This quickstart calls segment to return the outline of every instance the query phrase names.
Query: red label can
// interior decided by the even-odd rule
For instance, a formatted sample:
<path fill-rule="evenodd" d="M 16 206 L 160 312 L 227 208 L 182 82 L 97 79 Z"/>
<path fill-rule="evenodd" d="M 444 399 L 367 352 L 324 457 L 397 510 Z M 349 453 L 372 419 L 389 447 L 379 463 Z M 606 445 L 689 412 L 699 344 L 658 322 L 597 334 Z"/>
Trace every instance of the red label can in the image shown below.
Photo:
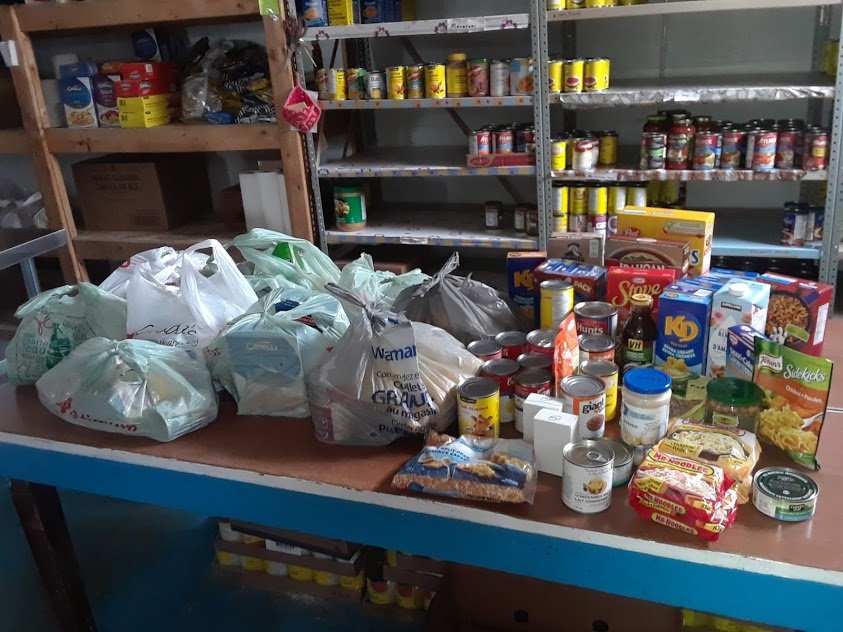
<path fill-rule="evenodd" d="M 514 360 L 508 359 L 496 359 L 485 362 L 481 368 L 480 375 L 494 380 L 499 384 L 500 400 L 500 423 L 514 422 L 515 417 L 514 387 L 513 378 L 521 369 L 520 365 Z"/>
<path fill-rule="evenodd" d="M 494 132 L 495 144 L 495 148 L 494 153 L 499 154 L 504 154 L 513 153 L 514 149 L 514 131 L 510 128 L 503 128 L 505 129 L 498 130 Z"/>
<path fill-rule="evenodd" d="M 799 132 L 796 130 L 782 130 L 778 132 L 775 159 L 775 169 L 792 169 L 795 165 L 795 161 L 797 142 Z"/>
<path fill-rule="evenodd" d="M 523 412 L 524 402 L 531 393 L 535 393 L 548 395 L 552 395 L 552 375 L 549 371 L 541 369 L 530 369 L 517 374 L 513 379 L 514 391 L 514 402 L 516 426 L 523 428 Z"/>
<path fill-rule="evenodd" d="M 487 130 L 478 130 L 471 133 L 470 140 L 469 154 L 474 156 L 481 155 L 489 155 L 491 152 L 491 133 Z"/>
<path fill-rule="evenodd" d="M 590 334 L 601 334 L 609 336 L 614 339 L 617 333 L 618 309 L 609 303 L 596 301 L 579 302 L 574 308 L 577 335 Z"/>
<path fill-rule="evenodd" d="M 777 139 L 778 133 L 775 131 L 756 131 L 754 134 L 754 139 L 752 159 L 752 170 L 758 172 L 767 172 L 772 171 L 775 167 L 775 160 Z"/>
<path fill-rule="evenodd" d="M 827 164 L 828 142 L 828 134 L 823 130 L 813 130 L 806 132 L 804 140 L 803 166 L 804 170 L 813 171 L 826 169 Z"/>
<path fill-rule="evenodd" d="M 516 360 L 520 355 L 526 351 L 527 342 L 525 333 L 520 331 L 507 331 L 499 333 L 494 340 L 502 346 L 502 358 Z"/>
<path fill-rule="evenodd" d="M 502 358 L 502 346 L 494 340 L 478 340 L 469 343 L 466 348 L 471 353 L 480 359 L 486 361 Z"/>
<path fill-rule="evenodd" d="M 722 144 L 720 160 L 720 165 L 721 169 L 739 169 L 743 167 L 743 163 L 742 156 L 745 149 L 746 135 L 744 131 L 729 130 L 722 132 Z"/>
<path fill-rule="evenodd" d="M 557 333 L 555 330 L 546 329 L 532 330 L 526 337 L 527 345 L 527 353 L 538 353 L 552 356 L 554 352 L 555 340 Z"/>

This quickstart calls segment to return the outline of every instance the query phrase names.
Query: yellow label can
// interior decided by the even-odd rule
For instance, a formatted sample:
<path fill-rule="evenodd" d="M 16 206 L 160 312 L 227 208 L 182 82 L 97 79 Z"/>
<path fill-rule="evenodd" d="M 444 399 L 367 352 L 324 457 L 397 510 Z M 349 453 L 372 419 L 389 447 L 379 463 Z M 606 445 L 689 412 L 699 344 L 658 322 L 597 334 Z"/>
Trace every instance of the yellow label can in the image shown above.
<path fill-rule="evenodd" d="M 560 93 L 563 88 L 563 60 L 550 60 L 548 63 L 548 75 L 549 91 L 552 93 Z"/>
<path fill-rule="evenodd" d="M 611 131 L 605 131 L 603 132 L 598 132 L 599 145 L 598 164 L 602 166 L 610 167 L 617 164 L 618 148 L 618 136 L 617 132 Z"/>
<path fill-rule="evenodd" d="M 615 0 L 585 0 L 585 7 L 590 8 L 605 7 L 616 6 Z"/>
<path fill-rule="evenodd" d="M 339 576 L 339 583 L 340 587 L 346 590 L 359 590 L 363 588 L 365 580 L 363 571 L 361 570 L 358 574 L 354 575 L 344 576 Z"/>
<path fill-rule="evenodd" d="M 581 9 L 585 7 L 585 0 L 566 0 L 566 9 Z"/>
<path fill-rule="evenodd" d="M 569 210 L 570 214 L 580 215 L 584 215 L 587 213 L 588 203 L 588 186 L 578 184 L 573 186 L 569 187 Z"/>
<path fill-rule="evenodd" d="M 608 187 L 608 194 L 607 209 L 609 214 L 615 214 L 626 207 L 627 189 L 626 185 L 612 185 Z"/>
<path fill-rule="evenodd" d="M 347 96 L 346 85 L 346 77 L 343 69 L 326 69 L 326 95 L 329 100 L 346 100 Z"/>
<path fill-rule="evenodd" d="M 563 91 L 567 93 L 578 93 L 583 91 L 584 77 L 585 60 L 580 59 L 563 60 Z"/>
<path fill-rule="evenodd" d="M 458 422 L 460 434 L 491 437 L 497 438 L 499 434 L 500 420 L 500 386 L 495 380 L 485 377 L 472 377 L 457 385 L 458 411 Z"/>
<path fill-rule="evenodd" d="M 569 208 L 569 187 L 565 185 L 554 185 L 552 188 L 552 205 L 551 210 L 554 215 L 567 215 Z"/>
<path fill-rule="evenodd" d="M 548 11 L 555 10 L 560 10 L 565 8 L 565 0 L 547 0 L 546 7 Z"/>
<path fill-rule="evenodd" d="M 568 216 L 567 214 L 561 215 L 555 215 L 555 213 L 552 217 L 552 232 L 568 232 L 569 225 Z"/>
<path fill-rule="evenodd" d="M 244 556 L 241 559 L 241 566 L 243 569 L 248 571 L 265 573 L 266 572 L 268 561 L 253 557 Z"/>
<path fill-rule="evenodd" d="M 585 60 L 584 69 L 584 90 L 587 92 L 595 92 L 609 89 L 610 61 L 608 58 L 593 58 Z"/>
<path fill-rule="evenodd" d="M 446 76 L 444 64 L 432 63 L 425 66 L 424 84 L 425 86 L 425 98 L 441 99 L 446 97 Z"/>
<path fill-rule="evenodd" d="M 551 152 L 551 170 L 556 171 L 561 171 L 566 169 L 568 139 L 562 138 L 552 139 Z"/>
<path fill-rule="evenodd" d="M 387 82 L 388 99 L 405 99 L 406 94 L 406 70 L 404 66 L 395 66 L 386 68 Z"/>
<path fill-rule="evenodd" d="M 242 562 L 240 556 L 226 551 L 216 550 L 215 556 L 217 563 L 222 566 L 231 567 L 240 567 Z"/>

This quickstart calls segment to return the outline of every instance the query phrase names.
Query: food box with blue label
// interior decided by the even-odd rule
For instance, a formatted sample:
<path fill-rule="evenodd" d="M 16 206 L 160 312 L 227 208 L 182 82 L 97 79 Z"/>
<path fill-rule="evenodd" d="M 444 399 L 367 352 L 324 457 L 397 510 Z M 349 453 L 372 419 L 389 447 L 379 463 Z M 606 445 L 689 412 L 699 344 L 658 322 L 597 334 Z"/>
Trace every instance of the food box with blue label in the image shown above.
<path fill-rule="evenodd" d="M 549 259 L 535 267 L 534 274 L 537 293 L 541 283 L 546 280 L 563 280 L 572 283 L 576 302 L 602 300 L 606 292 L 606 269 L 601 266 L 595 266 L 559 259 Z"/>
<path fill-rule="evenodd" d="M 765 338 L 763 334 L 749 325 L 741 324 L 729 328 L 727 336 L 727 342 L 725 376 L 730 377 L 736 377 L 752 381 L 755 363 L 755 336 Z"/>
<path fill-rule="evenodd" d="M 661 295 L 659 302 L 658 333 L 654 355 L 654 364 L 670 374 L 674 381 L 674 389 L 681 391 L 692 375 L 704 373 L 706 362 L 708 335 L 713 293 L 711 290 L 680 284 L 674 284 L 668 286 Z"/>
<path fill-rule="evenodd" d="M 59 90 L 68 128 L 92 128 L 99 127 L 93 93 L 93 85 L 91 77 L 81 77 L 63 78 L 59 80 Z"/>
<path fill-rule="evenodd" d="M 545 253 L 541 251 L 507 253 L 507 280 L 509 297 L 517 306 L 528 322 L 537 324 L 539 311 L 538 307 L 539 301 L 539 295 L 533 273 L 534 269 L 546 259 Z"/>

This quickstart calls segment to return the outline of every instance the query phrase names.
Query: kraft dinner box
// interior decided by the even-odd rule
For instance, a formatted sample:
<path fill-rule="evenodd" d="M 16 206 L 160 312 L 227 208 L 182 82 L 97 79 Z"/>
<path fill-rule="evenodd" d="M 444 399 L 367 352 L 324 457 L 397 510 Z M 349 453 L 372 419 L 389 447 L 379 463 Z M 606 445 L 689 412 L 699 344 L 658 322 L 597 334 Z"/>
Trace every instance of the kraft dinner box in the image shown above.
<path fill-rule="evenodd" d="M 676 387 L 686 383 L 692 374 L 701 375 L 705 370 L 707 357 L 709 322 L 711 314 L 713 292 L 707 289 L 679 283 L 668 286 L 661 295 L 659 302 L 658 333 L 654 353 L 654 363 L 670 374 Z"/>
<path fill-rule="evenodd" d="M 538 287 L 536 286 L 533 272 L 536 267 L 546 260 L 546 253 L 542 251 L 530 251 L 522 252 L 507 252 L 507 283 L 509 296 L 524 316 L 528 322 L 537 324 L 539 313 L 538 307 L 539 297 Z"/>

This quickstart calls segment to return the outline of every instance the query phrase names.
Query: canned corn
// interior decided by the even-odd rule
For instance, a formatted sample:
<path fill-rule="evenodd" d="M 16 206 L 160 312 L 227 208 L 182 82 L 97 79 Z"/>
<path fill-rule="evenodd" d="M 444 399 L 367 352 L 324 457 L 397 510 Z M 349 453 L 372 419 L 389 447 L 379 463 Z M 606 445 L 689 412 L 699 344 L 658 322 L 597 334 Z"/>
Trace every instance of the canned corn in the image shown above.
<path fill-rule="evenodd" d="M 402 66 L 387 67 L 387 90 L 389 99 L 405 99 L 406 93 L 406 68 Z"/>
<path fill-rule="evenodd" d="M 424 77 L 425 93 L 426 98 L 438 99 L 447 97 L 446 96 L 445 65 L 436 63 L 430 63 L 425 66 L 425 73 Z"/>

